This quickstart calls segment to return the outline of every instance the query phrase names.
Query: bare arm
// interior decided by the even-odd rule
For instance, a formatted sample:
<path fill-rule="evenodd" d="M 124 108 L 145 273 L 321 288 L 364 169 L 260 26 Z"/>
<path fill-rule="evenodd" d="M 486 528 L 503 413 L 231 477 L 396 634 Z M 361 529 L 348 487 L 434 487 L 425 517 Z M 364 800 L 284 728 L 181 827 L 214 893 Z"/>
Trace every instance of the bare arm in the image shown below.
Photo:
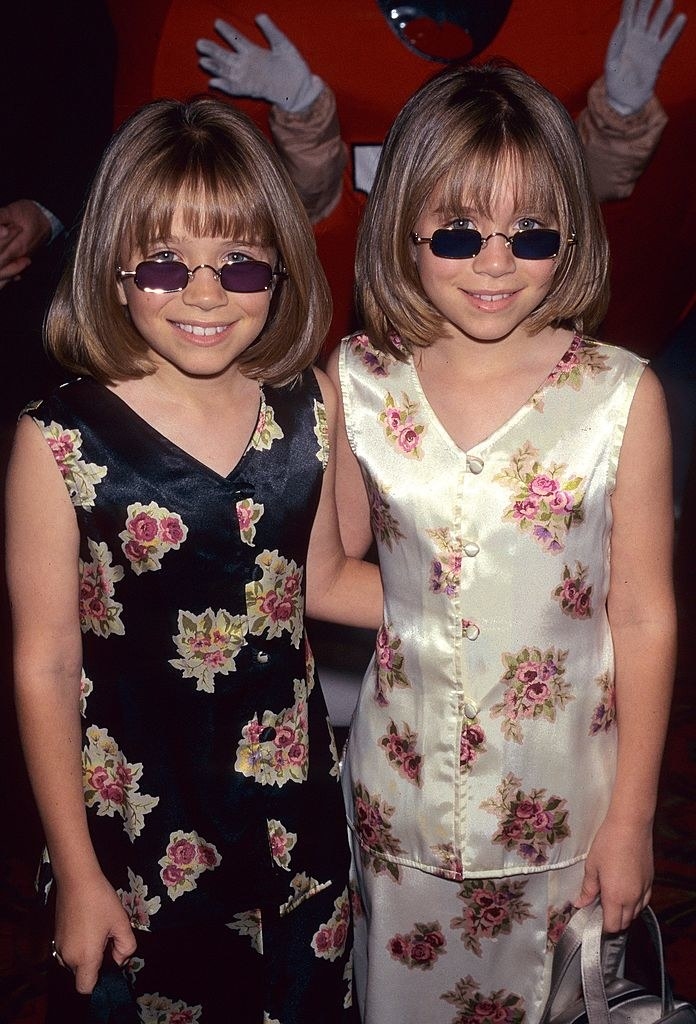
<path fill-rule="evenodd" d="M 16 700 L 21 737 L 28 770 L 45 833 L 57 889 L 55 945 L 65 963 L 75 972 L 77 990 L 86 994 L 93 989 L 106 945 L 111 941 L 113 957 L 119 964 L 136 950 L 130 922 L 116 894 L 100 870 L 88 831 L 82 785 L 79 701 L 81 666 L 81 639 L 78 597 L 78 533 L 75 515 L 55 461 L 35 424 L 25 416 L 18 425 L 7 481 L 7 574 L 13 622 Z"/>
<path fill-rule="evenodd" d="M 340 350 L 340 345 L 331 352 L 327 366 L 327 372 L 335 387 L 338 399 L 336 451 L 336 498 L 341 536 L 346 552 L 353 557 L 363 557 L 370 547 L 373 539 L 370 520 L 370 506 L 365 484 L 358 461 L 349 444 L 345 423 L 345 418 L 338 371 Z"/>
<path fill-rule="evenodd" d="M 349 625 L 378 629 L 382 621 L 382 590 L 379 571 L 376 565 L 346 556 L 341 539 L 335 499 L 336 471 L 336 424 L 337 402 L 335 390 L 327 376 L 317 371 L 326 410 L 331 454 L 324 475 L 320 500 L 311 535 L 307 565 L 307 611 L 310 616 Z"/>
<path fill-rule="evenodd" d="M 662 754 L 668 723 L 676 647 L 676 617 L 672 584 L 672 522 L 671 453 L 666 408 L 661 388 L 653 372 L 646 369 L 636 391 L 623 442 L 612 506 L 614 518 L 611 543 L 612 559 L 608 612 L 615 650 L 618 741 L 617 773 L 609 810 L 593 842 L 586 863 L 582 892 L 578 905 L 585 905 L 600 893 L 607 932 L 623 930 L 650 898 L 653 875 L 652 831 Z"/>

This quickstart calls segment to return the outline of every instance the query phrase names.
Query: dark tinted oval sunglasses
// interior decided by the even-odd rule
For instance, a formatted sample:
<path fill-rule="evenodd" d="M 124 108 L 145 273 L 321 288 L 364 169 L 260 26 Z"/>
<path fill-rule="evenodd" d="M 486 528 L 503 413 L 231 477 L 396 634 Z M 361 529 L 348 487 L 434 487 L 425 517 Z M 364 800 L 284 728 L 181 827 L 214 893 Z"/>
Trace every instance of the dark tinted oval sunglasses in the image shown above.
<path fill-rule="evenodd" d="M 238 263 L 228 263 L 217 269 L 209 264 L 201 264 L 190 270 L 182 261 L 146 260 L 138 264 L 134 271 L 126 271 L 118 267 L 117 274 L 120 279 L 132 277 L 136 286 L 144 292 L 162 294 L 184 291 L 198 269 L 209 268 L 224 290 L 239 293 L 255 293 L 269 290 L 274 279 L 284 279 L 288 274 L 283 270 L 274 271 L 268 263 L 262 261 L 250 260 Z"/>
<path fill-rule="evenodd" d="M 433 254 L 439 257 L 449 259 L 468 259 L 476 256 L 492 237 L 499 236 L 506 240 L 505 244 L 516 258 L 528 260 L 540 260 L 552 258 L 558 254 L 561 243 L 560 232 L 550 229 L 530 229 L 516 232 L 510 237 L 501 232 L 494 232 L 484 238 L 479 231 L 472 229 L 437 229 L 430 238 L 422 237 L 416 232 L 412 232 L 412 241 L 417 245 L 428 244 Z M 576 245 L 576 236 L 574 232 L 565 242 L 569 245 Z"/>

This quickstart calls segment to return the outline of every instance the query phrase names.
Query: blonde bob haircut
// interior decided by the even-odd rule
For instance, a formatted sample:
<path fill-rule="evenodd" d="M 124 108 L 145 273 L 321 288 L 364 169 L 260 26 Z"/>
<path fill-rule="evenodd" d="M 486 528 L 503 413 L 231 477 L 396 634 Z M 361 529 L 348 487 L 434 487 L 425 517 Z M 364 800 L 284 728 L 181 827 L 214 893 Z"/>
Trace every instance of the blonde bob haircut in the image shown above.
<path fill-rule="evenodd" d="M 222 237 L 274 248 L 288 277 L 275 285 L 268 317 L 262 332 L 237 362 L 245 375 L 274 384 L 289 383 L 315 360 L 328 329 L 332 308 L 327 282 L 317 257 L 315 242 L 307 215 L 277 154 L 247 117 L 229 105 L 210 98 L 198 98 L 186 103 L 164 99 L 152 102 L 131 116 L 114 136 L 103 157 L 88 198 L 73 257 L 59 285 L 46 320 L 47 348 L 66 368 L 105 383 L 141 377 L 153 371 L 147 347 L 118 298 L 116 270 L 124 258 L 168 237 L 175 209 L 181 211 L 186 231 L 197 237 Z"/>
<path fill-rule="evenodd" d="M 532 335 L 549 326 L 592 332 L 601 321 L 608 301 L 608 247 L 602 219 L 590 185 L 582 147 L 572 121 L 560 102 L 519 68 L 497 60 L 478 66 L 450 67 L 423 85 L 404 106 L 388 134 L 359 233 L 356 263 L 357 303 L 364 327 L 376 347 L 403 359 L 416 347 L 429 347 L 441 331 L 444 320 L 428 299 L 419 280 L 411 235 L 437 187 L 440 191 L 442 222 L 461 215 L 463 203 L 489 214 L 501 190 L 512 180 L 516 207 L 521 214 L 537 214 L 559 230 L 562 242 L 550 291 L 527 321 Z M 574 232 L 577 242 L 573 247 L 565 242 Z"/>

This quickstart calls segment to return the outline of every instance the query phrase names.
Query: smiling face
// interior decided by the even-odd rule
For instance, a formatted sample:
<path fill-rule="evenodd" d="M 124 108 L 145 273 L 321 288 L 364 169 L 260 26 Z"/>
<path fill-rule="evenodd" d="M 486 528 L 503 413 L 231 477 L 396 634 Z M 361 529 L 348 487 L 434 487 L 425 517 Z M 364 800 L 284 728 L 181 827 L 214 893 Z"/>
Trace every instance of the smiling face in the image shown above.
<path fill-rule="evenodd" d="M 445 199 L 443 186 L 437 187 L 414 228 L 419 236 L 429 238 L 438 229 L 470 228 L 479 231 L 483 238 L 493 234 L 473 258 L 451 259 L 435 256 L 427 244 L 414 245 L 414 257 L 423 292 L 444 320 L 443 338 L 490 342 L 528 336 L 527 319 L 549 293 L 553 282 L 556 266 L 556 259 L 528 260 L 515 257 L 506 239 L 518 231 L 558 227 L 548 212 L 518 203 L 515 192 L 503 173 L 484 209 L 481 204 L 456 203 Z"/>
<path fill-rule="evenodd" d="M 273 286 L 266 291 L 247 293 L 227 292 L 210 268 L 220 268 L 226 263 L 260 260 L 275 266 L 277 254 L 273 248 L 236 237 L 200 237 L 187 230 L 181 210 L 176 209 L 167 237 L 155 240 L 144 250 L 136 249 L 123 255 L 121 265 L 124 270 L 133 271 L 139 262 L 148 259 L 180 261 L 190 268 L 198 268 L 183 291 L 162 294 L 143 292 L 129 276 L 117 285 L 120 301 L 127 307 L 132 323 L 147 345 L 149 358 L 157 368 L 156 372 L 197 377 L 214 377 L 238 373 L 237 360 L 257 338 L 263 329 L 269 313 Z"/>

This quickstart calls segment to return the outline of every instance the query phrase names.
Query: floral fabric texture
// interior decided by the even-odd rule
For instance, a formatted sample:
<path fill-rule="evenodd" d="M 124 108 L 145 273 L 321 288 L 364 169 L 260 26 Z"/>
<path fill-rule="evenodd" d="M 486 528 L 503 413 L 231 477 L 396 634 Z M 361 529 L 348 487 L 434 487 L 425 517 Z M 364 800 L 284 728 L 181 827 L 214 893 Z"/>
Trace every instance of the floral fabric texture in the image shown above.
<path fill-rule="evenodd" d="M 335 744 L 304 626 L 304 564 L 329 450 L 322 396 L 314 374 L 309 371 L 295 387 L 259 389 L 258 424 L 238 465 L 225 477 L 207 468 L 143 421 L 112 391 L 88 379 L 71 382 L 31 409 L 73 502 L 80 534 L 79 607 L 84 650 L 80 710 L 83 732 L 83 782 L 89 827 L 98 859 L 139 934 L 226 926 L 254 907 L 267 917 L 292 914 L 331 885 L 338 893 L 305 937 L 307 961 L 338 980 L 341 1014 L 347 986 L 343 975 L 350 957 L 350 923 L 344 912 L 349 860 Z M 143 1019 L 211 1020 L 203 998 L 191 998 L 183 982 L 181 992 L 153 987 L 140 1006 Z"/>
<path fill-rule="evenodd" d="M 546 964 L 548 907 L 530 901 L 506 879 L 580 866 L 608 805 L 616 759 L 612 642 L 605 607 L 609 576 L 611 501 L 625 425 L 644 361 L 625 351 L 578 335 L 528 400 L 489 436 L 466 452 L 457 447 L 428 403 L 413 361 L 377 354 L 364 334 L 343 341 L 339 367 L 348 438 L 365 480 L 385 592 L 384 619 L 358 701 L 345 757 L 343 780 L 371 954 L 361 993 L 379 991 L 371 978 L 399 963 L 405 976 L 433 977 L 454 950 L 474 955 L 491 940 L 502 950 L 519 922 L 533 916 L 537 956 Z M 437 1007 L 414 998 L 413 1020 L 478 1020 L 488 999 L 501 1004 L 490 1019 L 519 1021 L 526 1011 L 518 1004 L 510 958 L 501 954 L 498 976 L 473 963 L 440 992 Z M 449 895 L 450 916 L 437 920 L 427 905 L 414 906 L 413 919 L 401 923 L 397 908 L 406 888 L 416 893 L 426 874 Z M 388 936 L 375 947 L 370 907 L 377 892 Z M 388 1005 L 368 1003 L 366 1023 L 392 1024 Z M 467 908 L 457 907 L 454 889 L 474 885 Z"/>

